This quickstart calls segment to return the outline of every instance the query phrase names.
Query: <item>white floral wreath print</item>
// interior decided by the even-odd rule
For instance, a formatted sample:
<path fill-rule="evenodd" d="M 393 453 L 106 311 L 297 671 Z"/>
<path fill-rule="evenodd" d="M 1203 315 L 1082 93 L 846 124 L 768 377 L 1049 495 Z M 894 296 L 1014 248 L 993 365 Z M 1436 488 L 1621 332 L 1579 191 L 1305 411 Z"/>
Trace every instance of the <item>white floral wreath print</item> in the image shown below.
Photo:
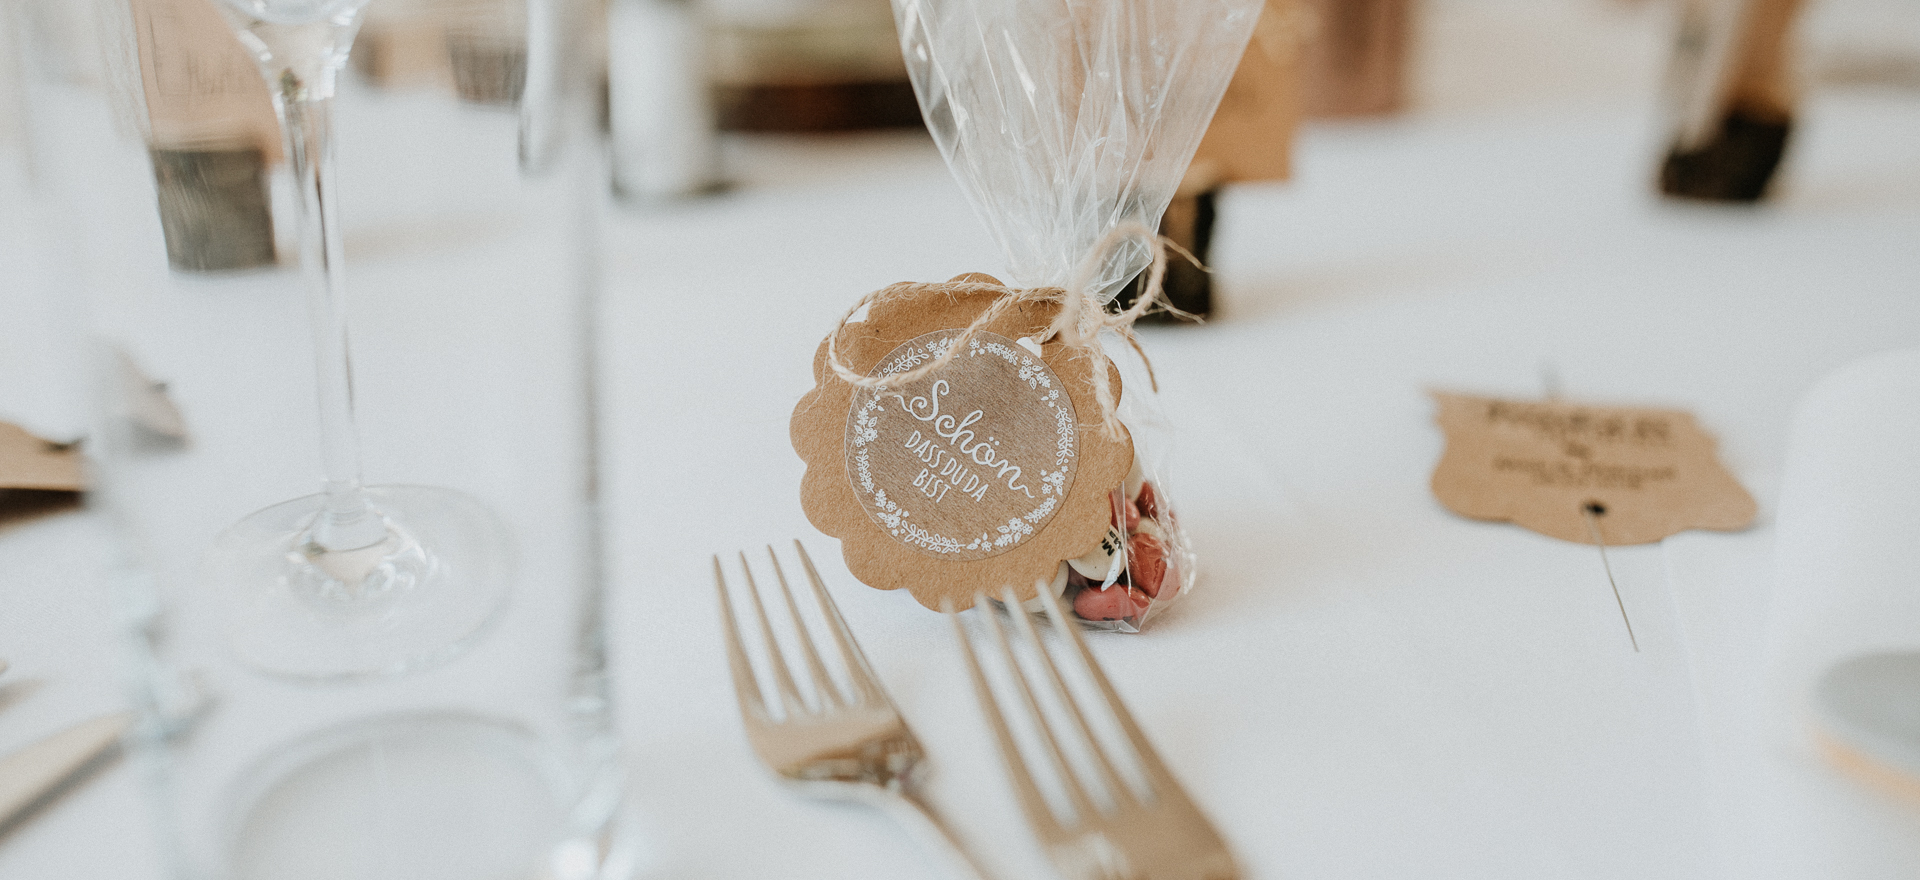
<path fill-rule="evenodd" d="M 912 510 L 890 497 L 874 480 L 870 456 L 871 444 L 879 438 L 879 418 L 885 403 L 897 393 L 877 389 L 857 394 L 848 433 L 852 448 L 853 476 L 870 515 L 896 540 L 932 553 L 944 555 L 1009 549 L 1034 534 L 1038 526 L 1051 516 L 1065 495 L 1067 478 L 1073 464 L 1077 435 L 1076 419 L 1070 400 L 1062 393 L 1050 369 L 1026 349 L 977 334 L 970 342 L 966 357 L 998 357 L 1019 368 L 1018 379 L 1039 394 L 1039 400 L 1053 412 L 1056 435 L 1054 468 L 1041 470 L 1039 503 L 1023 514 L 1012 516 L 993 533 L 983 532 L 966 540 L 932 532 L 910 521 Z M 873 375 L 895 375 L 944 354 L 959 330 L 930 334 L 901 347 Z"/>

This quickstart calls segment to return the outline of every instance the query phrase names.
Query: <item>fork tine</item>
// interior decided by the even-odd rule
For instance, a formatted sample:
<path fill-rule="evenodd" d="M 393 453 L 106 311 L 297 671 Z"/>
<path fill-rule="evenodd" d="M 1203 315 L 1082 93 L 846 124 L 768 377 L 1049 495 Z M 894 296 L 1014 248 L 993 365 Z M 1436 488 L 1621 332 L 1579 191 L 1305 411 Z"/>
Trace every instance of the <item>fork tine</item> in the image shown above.
<path fill-rule="evenodd" d="M 1021 612 L 1013 614 L 1024 636 L 1034 645 L 1058 701 L 1064 705 L 1076 729 L 1093 754 L 1102 785 L 1108 791 L 1116 806 L 1124 807 L 1135 801 L 1131 788 L 1115 769 L 1099 739 L 1093 732 L 1075 698 L 1067 686 L 1059 669 L 1028 614 Z M 1005 587 L 1003 593 L 1003 600 L 1009 609 L 1020 609 L 1020 604 L 1011 587 Z M 1048 586 L 1043 581 L 1039 586 L 1040 592 L 1048 592 Z"/>
<path fill-rule="evenodd" d="M 1118 695 L 1101 667 L 1091 653 L 1079 628 L 1068 620 L 1058 597 L 1047 590 L 1041 590 L 1047 613 L 1054 628 L 1062 631 L 1073 647 L 1080 666 L 1094 683 L 1126 737 L 1146 777 L 1149 796 L 1181 795 L 1182 790 Z"/>
<path fill-rule="evenodd" d="M 1057 818 L 1036 785 L 1029 768 L 1019 750 L 976 655 L 965 623 L 954 610 L 950 600 L 942 603 L 942 609 L 952 624 L 970 675 L 977 699 L 992 731 L 1018 799 L 1030 822 L 1044 839 L 1056 836 L 1062 831 Z"/>
<path fill-rule="evenodd" d="M 739 558 L 748 586 L 769 660 L 773 670 L 775 682 L 782 700 L 782 711 L 789 714 L 807 712 L 807 707 L 786 664 L 781 648 L 773 633 L 761 595 L 743 552 Z"/>
<path fill-rule="evenodd" d="M 1052 728 L 1041 708 L 1026 676 L 1019 664 L 1005 630 L 985 604 L 976 602 L 976 606 L 982 608 L 982 614 L 1001 649 L 1008 670 L 1025 705 L 1041 735 L 1041 739 L 1067 790 L 1079 823 L 1085 823 L 1099 814 L 1073 767 L 1066 758 Z M 1017 616 L 1019 607 L 1017 602 L 1010 606 Z M 1044 655 L 1044 647 L 1037 644 L 1033 647 Z"/>
<path fill-rule="evenodd" d="M 798 539 L 793 542 L 818 604 L 824 611 L 828 627 L 846 667 L 856 702 L 889 702 L 864 654 L 855 641 L 803 545 Z"/>
<path fill-rule="evenodd" d="M 813 642 L 809 628 L 801 617 L 791 588 L 784 575 L 784 571 L 771 545 L 767 545 L 766 549 L 773 566 L 779 586 L 820 704 L 823 708 L 846 704 L 839 689 L 832 681 Z"/>
<path fill-rule="evenodd" d="M 727 589 L 721 564 L 717 555 L 712 556 L 715 582 L 727 644 L 728 658 L 736 694 L 743 715 L 767 716 L 766 707 L 749 659 L 745 651 L 734 610 Z"/>

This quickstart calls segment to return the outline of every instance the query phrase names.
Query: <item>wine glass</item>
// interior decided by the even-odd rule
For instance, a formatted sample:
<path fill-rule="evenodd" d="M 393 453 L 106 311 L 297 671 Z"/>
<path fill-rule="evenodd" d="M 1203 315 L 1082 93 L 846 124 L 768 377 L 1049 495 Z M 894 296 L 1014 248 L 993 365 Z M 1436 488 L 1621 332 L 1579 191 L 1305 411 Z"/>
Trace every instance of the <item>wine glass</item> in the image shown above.
<path fill-rule="evenodd" d="M 334 196 L 332 105 L 338 72 L 344 67 L 367 0 L 225 0 L 223 10 L 269 86 L 294 182 L 296 222 L 316 366 L 325 491 L 258 510 L 220 534 L 206 560 L 207 576 L 228 596 L 230 645 L 244 663 L 267 673 L 304 679 L 331 680 L 395 674 L 435 664 L 457 653 L 481 633 L 504 605 L 511 568 L 504 528 L 485 506 L 463 493 L 437 486 L 363 486 L 345 303 L 342 240 Z"/>
<path fill-rule="evenodd" d="M 32 167 L 45 188 L 48 233 L 73 259 L 47 260 L 48 304 L 76 307 L 71 350 L 92 355 L 87 445 L 93 502 L 111 528 L 70 560 L 115 633 L 131 723 L 126 741 L 153 833 L 106 862 L 174 880 L 307 880 L 333 878 L 619 880 L 630 862 L 598 493 L 596 218 L 607 185 L 594 137 L 598 64 L 590 48 L 601 0 L 381 0 L 355 29 L 358 3 L 239 6 L 201 0 L 23 0 L 5 30 L 34 51 L 16 79 L 33 114 Z M 411 480 L 459 488 L 487 502 L 436 489 L 359 485 L 354 409 L 409 441 L 387 452 Z M 315 436 L 308 418 L 317 339 L 327 488 L 235 522 L 236 513 L 302 493 Z M 276 243 L 269 210 L 280 211 L 288 251 L 304 240 L 313 321 L 304 312 L 300 271 L 236 271 L 271 259 L 238 244 Z M 349 386 L 341 294 L 341 225 L 348 234 L 357 389 Z M 178 406 L 176 427 L 163 437 L 135 416 L 157 396 Z M 328 113 L 339 136 L 339 177 L 355 189 L 335 225 Z M 525 576 L 508 572 L 507 536 L 527 552 Z M 270 120 L 268 82 L 281 100 L 280 123 Z M 365 382 L 368 366 L 405 382 Z M 121 381 L 128 362 L 154 381 Z M 286 150 L 262 149 L 285 125 Z M 361 66 L 339 71 L 349 44 Z"/>

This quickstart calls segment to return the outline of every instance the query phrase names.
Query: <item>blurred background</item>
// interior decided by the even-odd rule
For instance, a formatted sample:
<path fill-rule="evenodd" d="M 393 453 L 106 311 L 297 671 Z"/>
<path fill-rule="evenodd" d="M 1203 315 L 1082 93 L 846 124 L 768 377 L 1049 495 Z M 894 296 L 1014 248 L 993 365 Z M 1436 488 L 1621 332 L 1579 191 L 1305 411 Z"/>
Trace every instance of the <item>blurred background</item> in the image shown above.
<path fill-rule="evenodd" d="M 1920 0 L 1275 0 L 1161 229 L 1212 267 L 1175 276 L 1170 292 L 1208 321 L 1142 328 L 1178 444 L 1173 478 L 1205 579 L 1149 636 L 1099 643 L 1135 706 L 1260 876 L 1907 877 L 1920 857 L 1911 804 L 1840 774 L 1804 735 L 1794 684 L 1810 670 L 1809 597 L 1897 593 L 1920 512 L 1890 503 L 1875 532 L 1834 512 L 1851 498 L 1808 461 L 1894 462 L 1872 479 L 1911 483 L 1897 431 L 1869 455 L 1799 415 L 1810 396 L 1831 413 L 1862 359 L 1920 344 Z M 514 509 L 555 509 L 553 545 L 587 549 L 604 532 L 609 661 L 644 875 L 899 877 L 924 866 L 882 822 L 796 808 L 749 765 L 717 649 L 707 553 L 806 535 L 868 651 L 949 773 L 941 783 L 983 837 L 1025 838 L 972 719 L 939 617 L 853 581 L 800 511 L 788 422 L 821 339 L 858 296 L 895 282 L 1004 271 L 1005 259 L 925 132 L 883 0 L 604 0 L 564 42 L 528 24 L 533 0 L 373 0 L 340 81 L 341 224 L 355 307 L 368 482 L 430 477 Z M 0 413 L 29 434 L 28 451 L 75 469 L 87 420 L 80 305 L 159 290 L 226 309 L 116 319 L 156 345 L 145 377 L 186 397 L 187 423 L 232 432 L 198 447 L 198 517 L 163 524 L 198 535 L 315 484 L 303 315 L 291 283 L 299 242 L 266 94 L 237 42 L 201 27 L 183 100 L 104 76 L 87 52 L 152 38 L 154 31 L 104 34 L 94 5 L 0 0 Z M 1593 548 L 1450 517 L 1426 493 L 1440 446 L 1430 389 L 1685 407 L 1718 439 L 1721 458 L 1761 502 L 1760 522 L 1742 534 L 1686 533 L 1612 558 L 1660 651 L 1629 665 Z M 0 491 L 26 508 L 0 514 L 0 646 L 16 671 L 51 681 L 33 700 L 0 697 L 0 753 L 120 701 L 112 612 L 83 565 L 109 545 L 71 485 L 17 482 Z M 134 827 L 144 796 L 131 774 L 108 775 L 0 842 L 0 876 L 160 876 L 151 840 L 95 847 L 99 826 Z M 562 151 L 530 109 L 563 91 L 538 43 L 577 64 L 583 121 Z M 148 111 L 146 124 L 67 119 L 46 84 L 78 85 Z M 1891 616 L 1868 603 L 1827 610 L 1818 637 L 1845 642 Z M 137 0 L 149 22 L 209 21 L 214 0 Z M 1897 382 L 1860 407 L 1920 413 Z M 1011 846 L 998 865 L 1038 875 L 1039 855 Z M 112 175 L 87 171 L 109 141 L 125 147 Z M 1856 556 L 1884 578 L 1848 581 Z"/>

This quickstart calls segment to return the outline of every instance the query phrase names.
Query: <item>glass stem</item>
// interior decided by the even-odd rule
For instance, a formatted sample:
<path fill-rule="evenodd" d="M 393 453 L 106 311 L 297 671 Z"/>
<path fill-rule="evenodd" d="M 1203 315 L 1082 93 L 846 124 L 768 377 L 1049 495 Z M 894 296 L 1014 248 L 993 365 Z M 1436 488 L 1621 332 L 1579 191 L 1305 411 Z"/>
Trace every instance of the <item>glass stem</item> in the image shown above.
<path fill-rule="evenodd" d="M 296 228 L 301 247 L 301 261 L 313 339 L 326 504 L 310 528 L 310 542 L 328 552 L 368 547 L 387 538 L 387 527 L 362 491 L 360 442 L 355 419 L 351 359 L 346 316 L 342 245 L 333 197 L 332 99 L 309 96 L 306 83 L 289 69 L 278 77 L 275 105 L 281 121 L 296 191 Z"/>

